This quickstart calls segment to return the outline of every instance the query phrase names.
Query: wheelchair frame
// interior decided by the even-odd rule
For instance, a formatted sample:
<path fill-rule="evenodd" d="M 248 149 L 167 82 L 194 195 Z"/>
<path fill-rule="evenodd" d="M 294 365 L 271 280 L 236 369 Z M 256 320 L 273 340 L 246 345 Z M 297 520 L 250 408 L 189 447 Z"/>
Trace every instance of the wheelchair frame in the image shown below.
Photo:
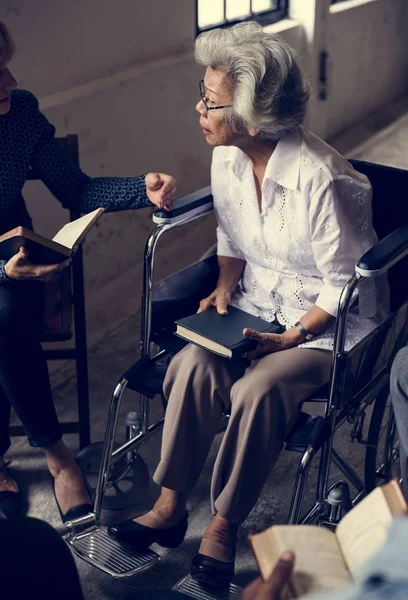
<path fill-rule="evenodd" d="M 343 403 L 344 379 L 346 365 L 344 348 L 348 313 L 357 287 L 366 277 L 374 277 L 388 270 L 390 266 L 408 254 L 408 230 L 405 226 L 403 246 L 394 243 L 391 255 L 387 247 L 385 263 L 380 269 L 376 268 L 376 255 L 371 258 L 370 249 L 359 262 L 355 273 L 343 289 L 340 300 L 336 327 L 331 375 L 324 419 L 320 417 L 325 426 L 320 432 L 320 443 L 303 448 L 290 506 L 288 523 L 309 523 L 318 518 L 320 524 L 335 527 L 340 518 L 344 507 L 349 508 L 365 495 L 365 483 L 333 448 L 334 431 L 351 418 L 360 418 L 366 407 L 382 394 L 388 394 L 390 359 L 379 369 L 374 380 L 364 387 L 357 396 L 358 406 L 353 402 L 353 411 Z M 152 307 L 152 296 L 155 252 L 160 239 L 166 233 L 212 212 L 212 199 L 210 187 L 175 201 L 171 215 L 157 209 L 152 220 L 158 225 L 148 238 L 145 249 L 142 305 L 141 358 L 120 378 L 113 391 L 108 416 L 102 458 L 96 490 L 94 512 L 81 518 L 66 523 L 58 530 L 61 535 L 67 535 L 76 553 L 89 562 L 116 576 L 127 576 L 150 568 L 160 559 L 154 552 L 148 551 L 147 563 L 138 564 L 121 575 L 107 568 L 105 559 L 99 561 L 91 558 L 89 548 L 85 552 L 78 549 L 77 541 L 83 540 L 84 536 L 93 534 L 99 528 L 103 497 L 108 483 L 110 467 L 123 457 L 130 461 L 142 444 L 147 442 L 150 436 L 162 429 L 164 417 L 154 423 L 150 424 L 149 405 L 151 396 L 142 392 L 140 396 L 141 432 L 114 450 L 113 448 L 121 399 L 126 388 L 135 389 L 131 384 L 131 379 L 142 372 L 145 360 L 156 364 L 167 355 L 167 350 L 161 350 L 151 357 Z M 302 518 L 301 513 L 307 478 L 313 458 L 320 448 L 321 452 L 318 476 L 316 503 Z M 332 460 L 358 492 L 351 501 L 349 494 L 348 485 L 338 481 L 329 487 L 329 477 Z M 406 318 L 407 306 L 405 302 L 401 310 Z M 375 267 L 364 268 L 364 264 L 371 262 Z M 136 556 L 137 562 L 144 557 Z"/>

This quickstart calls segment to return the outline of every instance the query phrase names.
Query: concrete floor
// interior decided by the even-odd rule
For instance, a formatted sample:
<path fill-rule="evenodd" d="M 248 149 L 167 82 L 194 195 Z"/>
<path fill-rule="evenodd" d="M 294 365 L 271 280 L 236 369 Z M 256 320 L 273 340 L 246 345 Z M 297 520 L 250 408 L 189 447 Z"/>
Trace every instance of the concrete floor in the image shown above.
<path fill-rule="evenodd" d="M 142 576 L 116 580 L 78 559 L 77 563 L 86 600 L 101 600 L 133 598 L 137 590 L 146 589 L 170 588 L 189 571 L 190 562 L 198 547 L 201 534 L 210 519 L 209 498 L 209 486 L 212 465 L 221 439 L 216 439 L 204 472 L 189 501 L 190 527 L 185 542 L 180 549 L 168 551 L 158 549 L 162 559 L 158 567 Z M 120 376 L 137 358 L 140 315 L 136 316 L 107 334 L 96 346 L 89 348 L 89 370 L 91 397 L 92 439 L 95 442 L 103 439 L 107 409 L 113 387 Z M 408 98 L 404 98 L 368 119 L 362 124 L 333 141 L 333 145 L 347 156 L 408 169 Z M 285 520 L 297 467 L 298 455 L 283 452 L 266 485 L 259 501 L 240 531 L 235 582 L 243 586 L 255 576 L 256 568 L 247 540 L 249 534 Z M 41 454 L 30 448 L 23 438 L 14 438 L 9 455 L 16 475 L 29 500 L 28 514 L 41 518 L 55 526 L 60 524 L 59 518 L 51 490 L 51 482 Z M 75 404 L 75 379 L 72 365 L 65 364 L 53 374 L 55 400 L 61 420 L 72 417 Z M 347 430 L 338 436 L 337 445 L 346 459 L 362 474 L 364 447 L 349 443 Z M 160 439 L 159 433 L 141 451 L 151 475 L 159 461 Z M 116 518 L 139 514 L 151 505 L 158 492 L 157 486 L 151 482 L 146 496 L 126 514 L 117 514 Z M 129 391 L 125 396 L 121 412 L 122 424 L 126 413 L 134 407 L 135 395 Z M 306 502 L 312 502 L 317 468 L 316 460 L 309 480 Z M 75 452 L 78 444 L 75 436 L 67 436 L 67 441 Z M 158 415 L 161 411 L 159 400 L 153 400 L 152 412 Z M 123 437 L 124 425 L 119 428 L 118 438 Z"/>

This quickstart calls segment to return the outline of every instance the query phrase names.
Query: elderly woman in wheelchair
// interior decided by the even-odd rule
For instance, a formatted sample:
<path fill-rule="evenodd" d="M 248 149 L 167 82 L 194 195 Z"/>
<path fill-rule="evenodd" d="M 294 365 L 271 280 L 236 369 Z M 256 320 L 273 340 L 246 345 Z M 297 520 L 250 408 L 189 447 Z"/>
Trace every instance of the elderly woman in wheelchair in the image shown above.
<path fill-rule="evenodd" d="M 253 352 L 232 362 L 190 344 L 173 358 L 164 381 L 164 394 L 168 401 L 160 462 L 154 478 L 161 487 L 161 494 L 151 511 L 138 518 L 110 527 L 110 535 L 140 549 L 156 542 L 165 547 L 177 547 L 183 540 L 188 526 L 187 499 L 199 477 L 224 412 L 230 415 L 214 468 L 211 487 L 212 520 L 203 535 L 202 542 L 192 564 L 192 574 L 201 579 L 229 580 L 233 574 L 237 530 L 257 501 L 269 473 L 277 459 L 302 403 L 329 381 L 336 313 L 341 291 L 354 272 L 355 263 L 376 241 L 371 218 L 371 187 L 369 181 L 332 148 L 302 126 L 309 94 L 294 51 L 276 35 L 267 34 L 253 22 L 201 34 L 196 43 L 196 59 L 206 69 L 196 110 L 207 144 L 213 148 L 211 183 L 217 224 L 219 276 L 215 290 L 200 303 L 200 312 L 215 306 L 220 314 L 227 314 L 229 304 L 282 326 L 282 333 L 276 334 L 244 330 L 244 335 L 258 343 Z M 373 288 L 361 288 L 358 304 L 349 318 L 347 345 L 352 346 L 374 328 L 383 307 Z"/>

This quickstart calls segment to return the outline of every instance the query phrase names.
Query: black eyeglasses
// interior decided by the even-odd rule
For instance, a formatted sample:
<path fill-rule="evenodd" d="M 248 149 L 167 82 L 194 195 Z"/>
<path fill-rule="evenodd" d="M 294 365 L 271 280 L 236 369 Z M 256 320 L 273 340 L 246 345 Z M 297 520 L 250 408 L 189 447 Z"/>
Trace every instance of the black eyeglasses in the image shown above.
<path fill-rule="evenodd" d="M 231 108 L 233 106 L 232 104 L 216 106 L 208 106 L 207 101 L 204 85 L 204 80 L 200 80 L 199 85 L 200 93 L 200 97 L 203 104 L 205 106 L 206 112 L 219 109 Z"/>

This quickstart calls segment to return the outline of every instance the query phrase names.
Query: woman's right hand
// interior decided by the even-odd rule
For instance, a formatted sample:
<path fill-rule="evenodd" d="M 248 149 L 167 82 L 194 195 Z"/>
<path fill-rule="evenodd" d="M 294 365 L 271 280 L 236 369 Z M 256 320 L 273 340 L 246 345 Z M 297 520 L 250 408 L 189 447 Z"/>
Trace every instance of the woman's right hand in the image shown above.
<path fill-rule="evenodd" d="M 28 252 L 24 247 L 20 247 L 19 252 L 12 257 L 5 265 L 5 272 L 10 279 L 21 280 L 49 281 L 54 274 L 59 272 L 69 265 L 70 261 L 67 260 L 57 264 L 47 265 L 40 265 L 31 263 L 28 258 Z"/>
<path fill-rule="evenodd" d="M 227 308 L 231 301 L 231 294 L 227 288 L 221 287 L 217 287 L 209 296 L 201 301 L 197 313 L 200 313 L 205 311 L 212 307 L 216 308 L 218 313 L 222 315 L 227 315 Z"/>

